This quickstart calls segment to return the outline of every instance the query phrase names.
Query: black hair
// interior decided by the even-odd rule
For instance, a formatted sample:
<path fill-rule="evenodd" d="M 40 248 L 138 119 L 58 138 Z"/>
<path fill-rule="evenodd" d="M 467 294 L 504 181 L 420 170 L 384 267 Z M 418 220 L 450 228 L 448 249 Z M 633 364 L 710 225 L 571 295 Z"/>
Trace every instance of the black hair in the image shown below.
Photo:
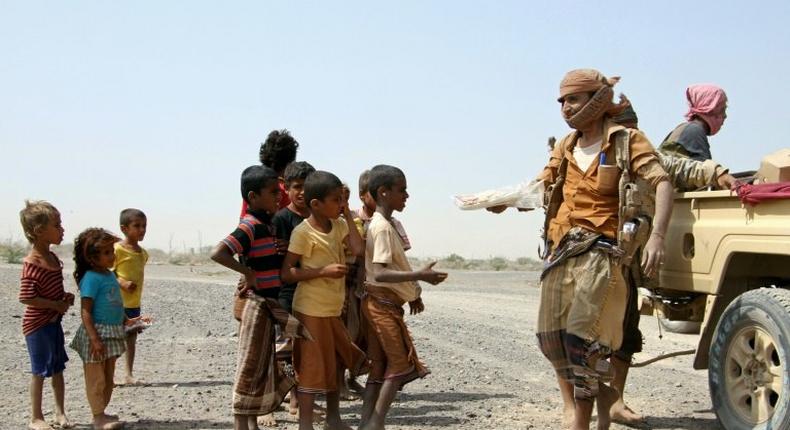
<path fill-rule="evenodd" d="M 77 236 L 74 242 L 74 248 L 73 257 L 75 264 L 73 275 L 78 287 L 81 281 L 88 270 L 92 270 L 95 266 L 95 260 L 101 249 L 107 246 L 111 246 L 116 242 L 121 241 L 118 237 L 107 231 L 101 228 L 88 228 Z"/>
<path fill-rule="evenodd" d="M 249 192 L 260 193 L 260 190 L 264 188 L 272 181 L 278 181 L 278 174 L 272 169 L 268 167 L 259 165 L 255 165 L 247 168 L 242 172 L 241 179 L 241 193 L 244 200 L 249 204 L 248 197 Z"/>
<path fill-rule="evenodd" d="M 323 200 L 333 191 L 343 186 L 339 178 L 330 172 L 322 171 L 316 171 L 307 176 L 304 187 L 304 198 L 308 205 L 309 205 L 312 200 Z"/>
<path fill-rule="evenodd" d="M 284 179 L 286 186 L 290 186 L 291 182 L 299 179 L 304 180 L 312 173 L 317 170 L 309 163 L 302 161 L 290 163 L 286 168 L 284 172 Z"/>
<path fill-rule="evenodd" d="M 361 195 L 367 192 L 368 192 L 368 187 L 370 176 L 370 170 L 366 170 L 361 173 L 359 177 L 358 184 L 359 194 Z"/>
<path fill-rule="evenodd" d="M 270 132 L 266 139 L 261 145 L 259 152 L 259 158 L 261 163 L 265 166 L 273 169 L 278 173 L 283 171 L 286 167 L 296 159 L 296 155 L 299 144 L 291 135 L 287 129 L 275 130 Z"/>
<path fill-rule="evenodd" d="M 145 214 L 141 210 L 132 208 L 129 208 L 122 210 L 120 214 L 120 218 L 119 222 L 121 226 L 127 226 L 136 219 L 140 218 L 145 219 L 147 218 Z"/>
<path fill-rule="evenodd" d="M 402 170 L 396 167 L 388 165 L 377 165 L 370 169 L 368 184 L 368 190 L 374 199 L 378 199 L 377 190 L 381 187 L 391 188 L 399 179 L 405 179 L 405 175 Z"/>

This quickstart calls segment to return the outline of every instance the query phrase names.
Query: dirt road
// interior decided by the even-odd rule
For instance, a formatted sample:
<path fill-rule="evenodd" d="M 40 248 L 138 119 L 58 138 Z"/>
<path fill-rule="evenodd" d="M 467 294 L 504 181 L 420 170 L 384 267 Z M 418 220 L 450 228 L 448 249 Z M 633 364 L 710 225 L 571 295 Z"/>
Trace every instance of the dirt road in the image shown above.
<path fill-rule="evenodd" d="M 399 397 L 391 413 L 389 429 L 559 429 L 559 394 L 551 367 L 537 349 L 534 334 L 538 295 L 535 273 L 453 272 L 444 286 L 425 288 L 426 313 L 408 319 L 419 352 L 433 374 L 409 385 Z M 196 267 L 148 266 L 142 310 L 157 317 L 157 324 L 139 337 L 137 374 L 148 383 L 143 386 L 117 388 L 109 408 L 127 421 L 127 429 L 231 429 L 230 401 L 236 349 L 236 324 L 230 313 L 231 295 L 236 276 L 216 266 Z M 706 372 L 692 370 L 690 357 L 679 357 L 634 370 L 625 392 L 631 406 L 649 416 L 641 429 L 720 429 L 710 408 Z M 20 266 L 0 265 L 0 327 L 3 341 L 0 350 L 0 429 L 23 429 L 29 415 L 28 382 L 29 363 L 20 327 L 23 308 L 17 301 Z M 84 429 L 91 419 L 84 394 L 81 363 L 76 353 L 69 352 L 71 359 L 65 371 L 67 412 Z M 661 353 L 693 348 L 696 336 L 667 334 L 659 341 L 656 320 L 643 317 L 642 328 L 647 338 L 644 352 L 637 357 L 638 361 Z M 349 425 L 357 425 L 360 402 L 344 402 L 341 406 Z M 67 343 L 80 323 L 76 309 L 71 309 L 64 319 Z M 296 429 L 295 420 L 284 412 L 277 413 L 281 428 Z M 45 412 L 52 410 L 52 391 L 45 387 Z M 69 276 L 66 289 L 77 292 Z M 613 424 L 612 429 L 628 428 Z"/>

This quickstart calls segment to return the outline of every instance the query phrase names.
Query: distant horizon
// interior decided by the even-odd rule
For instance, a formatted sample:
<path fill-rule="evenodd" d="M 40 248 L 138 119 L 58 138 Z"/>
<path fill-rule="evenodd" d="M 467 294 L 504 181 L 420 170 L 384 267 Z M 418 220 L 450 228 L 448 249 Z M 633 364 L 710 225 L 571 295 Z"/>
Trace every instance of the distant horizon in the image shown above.
<path fill-rule="evenodd" d="M 148 214 L 147 246 L 167 249 L 171 237 L 176 248 L 215 245 L 236 227 L 241 201 L 238 182 L 241 169 L 258 162 L 259 144 L 272 129 L 288 128 L 300 143 L 297 159 L 334 173 L 352 187 L 352 208 L 361 205 L 356 197 L 358 174 L 377 163 L 395 164 L 406 172 L 411 197 L 404 213 L 397 215 L 409 233 L 415 257 L 459 254 L 469 258 L 491 256 L 536 258 L 543 218 L 541 211 L 495 215 L 482 211 L 459 211 L 451 196 L 511 185 L 535 178 L 547 161 L 546 138 L 569 133 L 556 101 L 559 81 L 569 69 L 593 67 L 610 76 L 621 76 L 614 93 L 625 93 L 634 104 L 643 130 L 655 146 L 684 119 L 686 86 L 701 82 L 717 83 L 728 92 L 728 117 L 721 131 L 710 139 L 714 160 L 734 171 L 756 170 L 762 157 L 789 145 L 790 123 L 779 102 L 790 98 L 790 83 L 782 73 L 789 68 L 790 2 L 768 1 L 752 8 L 736 2 L 651 3 L 567 1 L 536 5 L 524 2 L 399 2 L 391 4 L 238 2 L 233 4 L 152 2 L 110 3 L 80 0 L 66 3 L 4 2 L 0 7 L 0 47 L 6 59 L 0 67 L 0 149 L 0 182 L 0 239 L 23 238 L 17 215 L 26 199 L 45 199 L 61 210 L 67 239 L 94 225 L 119 233 L 118 214 L 122 208 L 137 207 Z"/>

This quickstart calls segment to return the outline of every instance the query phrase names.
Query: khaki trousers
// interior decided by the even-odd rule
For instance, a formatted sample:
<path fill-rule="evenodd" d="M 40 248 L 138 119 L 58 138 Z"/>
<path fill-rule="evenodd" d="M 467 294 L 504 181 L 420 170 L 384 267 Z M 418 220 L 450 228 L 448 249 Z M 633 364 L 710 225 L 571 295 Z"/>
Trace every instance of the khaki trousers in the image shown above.
<path fill-rule="evenodd" d="M 104 414 L 106 408 L 110 401 L 114 386 L 113 377 L 114 379 L 115 364 L 117 357 L 112 357 L 102 362 L 96 363 L 84 363 L 84 373 L 86 392 L 91 411 L 94 416 Z"/>

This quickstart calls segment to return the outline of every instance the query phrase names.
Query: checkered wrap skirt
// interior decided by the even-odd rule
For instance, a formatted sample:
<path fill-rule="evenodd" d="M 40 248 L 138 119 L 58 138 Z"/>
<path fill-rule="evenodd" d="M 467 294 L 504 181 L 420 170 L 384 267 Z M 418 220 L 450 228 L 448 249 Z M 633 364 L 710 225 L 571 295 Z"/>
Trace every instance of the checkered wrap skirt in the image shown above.
<path fill-rule="evenodd" d="M 90 341 L 86 328 L 81 324 L 72 340 L 69 344 L 69 347 L 75 350 L 82 359 L 84 363 L 99 363 L 111 358 L 121 356 L 126 350 L 126 334 L 122 324 L 116 325 L 93 324 L 104 346 L 105 350 L 104 354 L 100 356 L 91 355 L 90 348 Z"/>

